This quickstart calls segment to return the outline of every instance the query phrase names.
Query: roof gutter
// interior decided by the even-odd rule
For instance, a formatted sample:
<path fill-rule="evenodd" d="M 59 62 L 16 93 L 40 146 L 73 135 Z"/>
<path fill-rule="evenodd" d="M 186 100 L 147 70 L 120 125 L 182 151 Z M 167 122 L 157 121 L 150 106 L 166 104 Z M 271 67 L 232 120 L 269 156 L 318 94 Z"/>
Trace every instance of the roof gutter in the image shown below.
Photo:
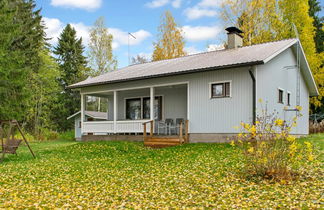
<path fill-rule="evenodd" d="M 264 64 L 264 61 L 255 61 L 251 62 L 243 63 L 214 67 L 211 67 L 199 69 L 195 69 L 178 72 L 167 73 L 163 74 L 152 75 L 127 79 L 123 79 L 111 81 L 107 81 L 80 85 L 71 85 L 65 88 L 68 89 L 73 89 L 87 87 L 100 85 L 111 84 L 119 83 L 124 82 L 140 80 L 155 78 L 162 77 L 187 74 L 193 73 L 197 73 L 215 70 L 221 70 L 225 69 L 232 68 L 244 67 L 254 65 Z"/>

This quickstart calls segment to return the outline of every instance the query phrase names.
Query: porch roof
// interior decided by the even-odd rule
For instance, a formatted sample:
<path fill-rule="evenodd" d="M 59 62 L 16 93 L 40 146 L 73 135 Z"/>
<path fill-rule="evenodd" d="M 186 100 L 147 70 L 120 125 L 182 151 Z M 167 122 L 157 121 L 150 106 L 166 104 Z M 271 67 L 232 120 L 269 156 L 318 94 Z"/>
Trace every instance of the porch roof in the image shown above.
<path fill-rule="evenodd" d="M 93 78 L 89 78 L 81 82 L 69 86 L 71 89 L 97 85 L 122 82 L 127 81 L 136 80 L 159 77 L 189 73 L 220 69 L 253 65 L 264 64 L 286 49 L 299 42 L 298 39 L 287 39 L 285 40 L 271 42 L 249 46 L 242 47 L 235 49 L 228 49 L 202 53 L 171 59 L 152 62 L 141 64 L 131 65 Z M 314 82 L 315 88 L 316 90 L 316 86 Z"/>
<path fill-rule="evenodd" d="M 88 111 L 85 111 L 85 115 L 91 117 L 95 119 L 107 119 L 107 113 L 105 112 Z M 72 115 L 66 118 L 68 119 L 68 120 L 75 117 L 76 116 L 80 115 L 81 113 L 81 111 L 79 111 L 77 112 Z"/>

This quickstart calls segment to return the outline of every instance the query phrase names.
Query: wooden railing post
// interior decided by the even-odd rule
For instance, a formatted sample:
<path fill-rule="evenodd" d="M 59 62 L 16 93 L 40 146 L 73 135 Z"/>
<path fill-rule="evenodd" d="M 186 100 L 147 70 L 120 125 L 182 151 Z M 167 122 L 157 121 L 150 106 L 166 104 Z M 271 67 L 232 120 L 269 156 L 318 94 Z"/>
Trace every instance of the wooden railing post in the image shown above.
<path fill-rule="evenodd" d="M 187 144 L 189 141 L 189 136 L 188 132 L 189 128 L 189 120 L 186 120 L 185 125 L 185 137 Z"/>
<path fill-rule="evenodd" d="M 146 134 L 147 136 L 146 131 L 146 123 L 143 123 L 144 129 L 143 133 L 144 141 L 146 140 Z"/>
<path fill-rule="evenodd" d="M 150 137 L 154 136 L 153 135 L 153 120 L 151 120 L 150 123 Z"/>
<path fill-rule="evenodd" d="M 181 142 L 183 139 L 183 123 L 181 120 L 180 125 L 179 130 L 180 128 L 179 133 L 179 138 Z"/>

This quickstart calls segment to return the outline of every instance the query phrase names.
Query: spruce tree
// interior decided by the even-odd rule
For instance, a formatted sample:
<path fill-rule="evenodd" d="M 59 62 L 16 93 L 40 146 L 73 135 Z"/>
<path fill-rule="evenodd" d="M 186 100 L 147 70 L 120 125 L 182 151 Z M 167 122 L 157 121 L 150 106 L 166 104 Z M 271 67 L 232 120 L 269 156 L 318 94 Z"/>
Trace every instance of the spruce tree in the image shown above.
<path fill-rule="evenodd" d="M 82 38 L 77 38 L 76 31 L 69 23 L 64 29 L 60 35 L 58 41 L 58 45 L 54 48 L 54 52 L 57 56 L 57 61 L 59 66 L 60 76 L 58 80 L 60 86 L 62 90 L 59 94 L 57 100 L 55 109 L 56 111 L 54 114 L 53 119 L 56 121 L 57 129 L 62 130 L 66 130 L 70 128 L 72 124 L 66 120 L 67 117 L 80 110 L 80 96 L 78 92 L 66 88 L 70 85 L 81 81 L 86 78 L 87 66 L 86 57 L 83 55 L 84 51 L 84 47 L 82 44 Z"/>
<path fill-rule="evenodd" d="M 0 3 L 0 100 L 0 119 L 11 119 L 24 120 L 26 117 L 26 112 L 28 108 L 28 101 L 31 97 L 32 91 L 29 87 L 29 83 L 33 73 L 38 71 L 41 59 L 39 53 L 45 43 L 44 39 L 44 28 L 41 21 L 40 10 L 36 10 L 35 7 L 34 1 L 14 0 L 2 0 Z"/>
<path fill-rule="evenodd" d="M 315 39 L 316 49 L 318 53 L 324 52 L 324 32 L 323 28 L 324 24 L 324 17 L 320 17 L 319 15 L 322 9 L 318 0 L 309 0 L 309 15 L 314 19 L 313 24 L 315 28 L 316 31 L 314 39 Z"/>

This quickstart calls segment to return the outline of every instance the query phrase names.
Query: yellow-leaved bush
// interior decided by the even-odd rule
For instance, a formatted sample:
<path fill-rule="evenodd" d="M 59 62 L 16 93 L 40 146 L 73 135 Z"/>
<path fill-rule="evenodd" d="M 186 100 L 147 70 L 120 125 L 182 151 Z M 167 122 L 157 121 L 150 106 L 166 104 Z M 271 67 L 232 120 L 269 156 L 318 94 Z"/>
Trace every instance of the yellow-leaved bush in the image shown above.
<path fill-rule="evenodd" d="M 294 110 L 295 111 L 289 110 L 294 113 L 294 117 L 288 121 L 277 117 L 278 112 L 268 113 L 267 107 L 264 109 L 261 103 L 261 114 L 256 117 L 256 122 L 251 124 L 242 122 L 240 128 L 240 132 L 237 136 L 231 143 L 232 146 L 237 146 L 242 148 L 245 165 L 246 172 L 249 177 L 254 176 L 270 179 L 279 180 L 296 178 L 302 165 L 314 159 L 312 145 L 310 142 L 299 142 L 291 133 L 292 129 L 297 126 L 297 120 L 300 116 L 301 106 L 296 106 Z"/>

